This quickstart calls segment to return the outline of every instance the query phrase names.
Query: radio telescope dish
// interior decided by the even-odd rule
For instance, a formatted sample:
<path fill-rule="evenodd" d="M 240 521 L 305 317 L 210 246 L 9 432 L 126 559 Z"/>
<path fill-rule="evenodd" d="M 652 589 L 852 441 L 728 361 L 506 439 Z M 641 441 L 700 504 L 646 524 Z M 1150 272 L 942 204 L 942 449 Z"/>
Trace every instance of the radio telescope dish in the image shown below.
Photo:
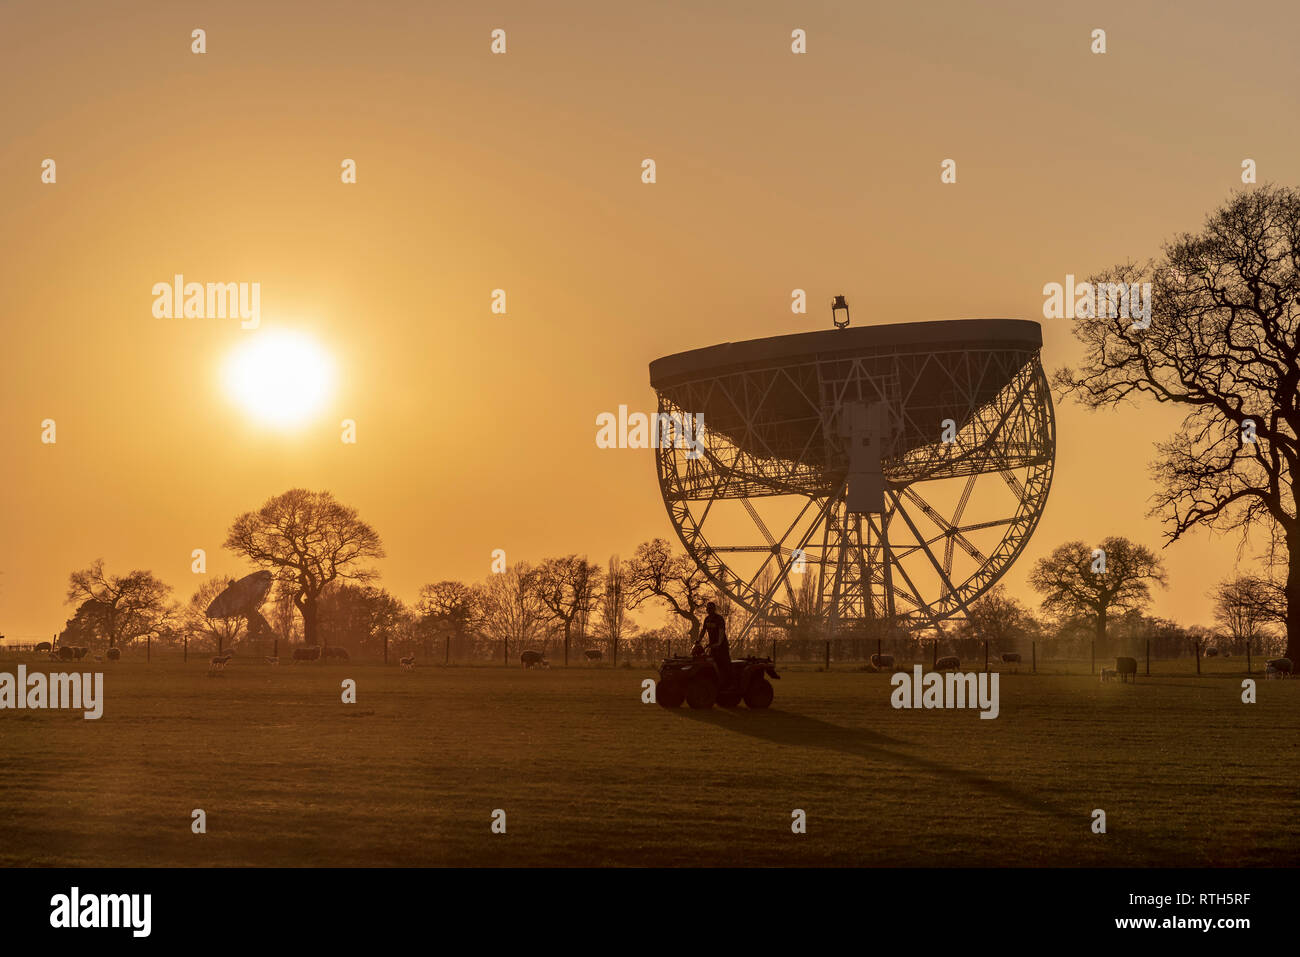
<path fill-rule="evenodd" d="M 1041 330 L 1036 322 L 1010 319 L 966 319 L 824 330 L 713 346 L 658 359 L 650 364 L 650 384 L 657 391 L 660 435 L 655 454 L 661 493 L 681 542 L 709 579 L 748 611 L 785 625 L 816 618 L 829 635 L 864 634 L 875 624 L 933 625 L 963 612 L 1001 577 L 1019 555 L 1042 514 L 1054 470 L 1055 428 L 1050 390 L 1040 362 Z"/>
<path fill-rule="evenodd" d="M 259 570 L 232 583 L 213 600 L 205 611 L 206 617 L 216 619 L 241 617 L 247 619 L 250 638 L 262 635 L 274 637 L 273 631 L 258 610 L 270 590 L 273 579 L 271 571 Z"/>

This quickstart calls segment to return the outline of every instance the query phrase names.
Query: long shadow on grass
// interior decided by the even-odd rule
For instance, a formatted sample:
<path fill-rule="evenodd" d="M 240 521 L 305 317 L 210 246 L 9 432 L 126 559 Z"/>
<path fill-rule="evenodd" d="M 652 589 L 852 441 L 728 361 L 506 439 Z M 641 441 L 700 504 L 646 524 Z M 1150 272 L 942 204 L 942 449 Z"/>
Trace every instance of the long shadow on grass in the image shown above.
<path fill-rule="evenodd" d="M 1080 811 L 1063 807 L 1006 783 L 994 780 L 973 771 L 941 762 L 924 756 L 883 747 L 882 743 L 897 744 L 892 738 L 867 730 L 844 727 L 798 714 L 775 710 L 757 711 L 676 711 L 683 718 L 717 726 L 730 731 L 777 744 L 828 749 L 860 758 L 920 768 L 936 776 L 986 792 L 1015 805 L 1076 823 L 1080 818 Z"/>

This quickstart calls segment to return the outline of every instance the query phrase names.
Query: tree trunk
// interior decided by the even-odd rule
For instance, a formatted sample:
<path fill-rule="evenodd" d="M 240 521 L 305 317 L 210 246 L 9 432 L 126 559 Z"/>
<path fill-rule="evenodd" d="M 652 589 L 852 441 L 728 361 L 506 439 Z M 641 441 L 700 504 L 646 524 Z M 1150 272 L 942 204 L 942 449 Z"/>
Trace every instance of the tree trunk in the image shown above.
<path fill-rule="evenodd" d="M 564 620 L 564 664 L 567 668 L 569 657 L 570 633 L 571 622 L 569 618 Z"/>
<path fill-rule="evenodd" d="M 317 606 L 314 600 L 309 599 L 304 601 L 300 609 L 303 619 L 303 631 L 305 644 L 309 646 L 318 644 L 319 640 L 318 635 Z M 321 659 L 323 659 L 325 649 L 321 647 Z"/>
<path fill-rule="evenodd" d="M 1096 635 L 1096 640 L 1097 648 L 1103 652 L 1103 657 L 1105 657 L 1106 641 L 1107 615 L 1107 609 L 1103 607 L 1099 610 L 1097 622 Z"/>
<path fill-rule="evenodd" d="M 1285 592 L 1287 602 L 1286 617 L 1287 640 L 1286 645 L 1286 656 L 1294 663 L 1300 661 L 1300 530 L 1296 534 L 1288 536 L 1289 563 L 1287 582 Z"/>

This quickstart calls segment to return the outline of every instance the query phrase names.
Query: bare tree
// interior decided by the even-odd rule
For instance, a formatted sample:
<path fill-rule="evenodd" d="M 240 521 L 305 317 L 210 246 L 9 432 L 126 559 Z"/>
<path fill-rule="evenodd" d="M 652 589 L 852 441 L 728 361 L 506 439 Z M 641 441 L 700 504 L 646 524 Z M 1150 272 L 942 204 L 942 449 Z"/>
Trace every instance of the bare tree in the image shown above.
<path fill-rule="evenodd" d="M 599 604 L 601 636 L 609 642 L 612 663 L 617 664 L 619 644 L 625 635 L 636 632 L 636 624 L 626 619 L 629 600 L 626 570 L 618 555 L 610 557 Z"/>
<path fill-rule="evenodd" d="M 667 604 L 671 612 L 689 626 L 689 636 L 692 643 L 698 640 L 702 613 L 710 597 L 711 587 L 705 575 L 688 556 L 673 554 L 667 541 L 663 539 L 654 539 L 639 546 L 626 571 L 626 577 L 630 608 L 635 608 L 652 598 L 659 598 Z"/>
<path fill-rule="evenodd" d="M 318 603 L 322 590 L 333 582 L 368 582 L 375 574 L 361 563 L 385 556 L 379 535 L 359 517 L 357 511 L 336 501 L 330 493 L 293 489 L 269 499 L 257 512 L 247 512 L 234 519 L 224 546 L 274 571 L 280 581 L 291 589 L 295 605 L 302 617 L 305 643 L 318 644 Z"/>
<path fill-rule="evenodd" d="M 568 664 L 569 650 L 572 628 L 589 610 L 594 592 L 599 582 L 599 568 L 582 557 L 572 554 L 561 558 L 544 559 L 533 572 L 533 588 L 544 609 L 545 617 L 562 630 L 564 643 L 564 664 Z"/>
<path fill-rule="evenodd" d="M 1285 552 L 1288 655 L 1300 657 L 1300 489 L 1295 482 L 1300 452 L 1300 190 L 1263 186 L 1237 194 L 1210 216 L 1200 234 L 1184 234 L 1165 246 L 1160 262 L 1115 267 L 1090 282 L 1152 283 L 1150 327 L 1103 309 L 1075 321 L 1073 333 L 1088 349 L 1080 369 L 1061 368 L 1054 381 L 1066 393 L 1095 410 L 1141 396 L 1180 407 L 1186 413 L 1175 435 L 1157 445 L 1159 456 L 1152 469 L 1157 485 L 1152 513 L 1162 516 L 1169 543 L 1196 527 L 1240 531 L 1244 540 L 1253 527 L 1267 531 L 1271 550 Z"/>
<path fill-rule="evenodd" d="M 167 600 L 172 588 L 147 571 L 135 570 L 124 576 L 111 576 L 105 573 L 103 559 L 98 559 L 89 568 L 70 574 L 66 602 L 79 604 L 78 617 L 86 619 L 111 648 L 139 638 L 157 636 L 175 626 L 176 608 Z"/>
<path fill-rule="evenodd" d="M 1270 636 L 1269 626 L 1280 621 L 1285 625 L 1285 596 L 1276 582 L 1257 576 L 1240 576 L 1221 581 L 1211 593 L 1216 621 L 1230 634 L 1239 650 Z"/>
<path fill-rule="evenodd" d="M 1008 593 L 1004 585 L 998 585 L 969 605 L 966 621 L 958 630 L 965 636 L 989 642 L 991 646 L 1002 649 L 1009 649 L 1014 642 L 1024 636 L 1029 616 L 1022 604 Z"/>
<path fill-rule="evenodd" d="M 445 580 L 422 586 L 419 593 L 416 609 L 420 617 L 421 629 L 427 634 L 447 634 L 454 643 L 458 655 L 465 654 L 470 634 L 481 614 L 479 596 L 475 589 L 459 581 Z"/>
<path fill-rule="evenodd" d="M 526 563 L 520 562 L 505 571 L 489 575 L 484 591 L 482 624 L 487 633 L 503 643 L 503 660 L 509 662 L 509 649 L 512 644 L 520 651 L 543 632 L 546 618 L 543 605 L 536 593 L 532 571 Z"/>
<path fill-rule="evenodd" d="M 214 599 L 236 580 L 230 576 L 213 576 L 199 586 L 190 598 L 184 616 L 191 633 L 210 636 L 215 641 L 218 655 L 226 647 L 232 646 L 245 631 L 245 618 L 238 616 L 221 619 L 208 618 L 205 612 Z"/>
<path fill-rule="evenodd" d="M 1038 560 L 1029 577 L 1030 586 L 1043 595 L 1042 604 L 1046 610 L 1063 618 L 1081 617 L 1091 621 L 1099 644 L 1105 641 L 1108 616 L 1115 612 L 1139 608 L 1150 600 L 1150 584 L 1166 585 L 1166 577 L 1161 562 L 1152 551 L 1121 537 L 1113 536 L 1102 541 L 1099 556 L 1092 547 L 1080 541 L 1063 544 L 1049 556 Z"/>

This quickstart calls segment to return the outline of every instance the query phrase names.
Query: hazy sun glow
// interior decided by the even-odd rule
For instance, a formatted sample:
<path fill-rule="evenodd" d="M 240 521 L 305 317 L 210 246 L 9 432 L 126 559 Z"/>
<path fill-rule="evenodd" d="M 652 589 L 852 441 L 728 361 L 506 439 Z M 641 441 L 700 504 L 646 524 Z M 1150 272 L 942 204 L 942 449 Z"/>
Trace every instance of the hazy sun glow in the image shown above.
<path fill-rule="evenodd" d="M 333 365 L 328 355 L 315 340 L 300 333 L 281 331 L 259 331 L 253 333 L 230 353 L 225 363 L 223 378 L 227 394 L 256 420 L 277 427 L 289 427 L 301 424 L 319 411 L 333 388 Z"/>

